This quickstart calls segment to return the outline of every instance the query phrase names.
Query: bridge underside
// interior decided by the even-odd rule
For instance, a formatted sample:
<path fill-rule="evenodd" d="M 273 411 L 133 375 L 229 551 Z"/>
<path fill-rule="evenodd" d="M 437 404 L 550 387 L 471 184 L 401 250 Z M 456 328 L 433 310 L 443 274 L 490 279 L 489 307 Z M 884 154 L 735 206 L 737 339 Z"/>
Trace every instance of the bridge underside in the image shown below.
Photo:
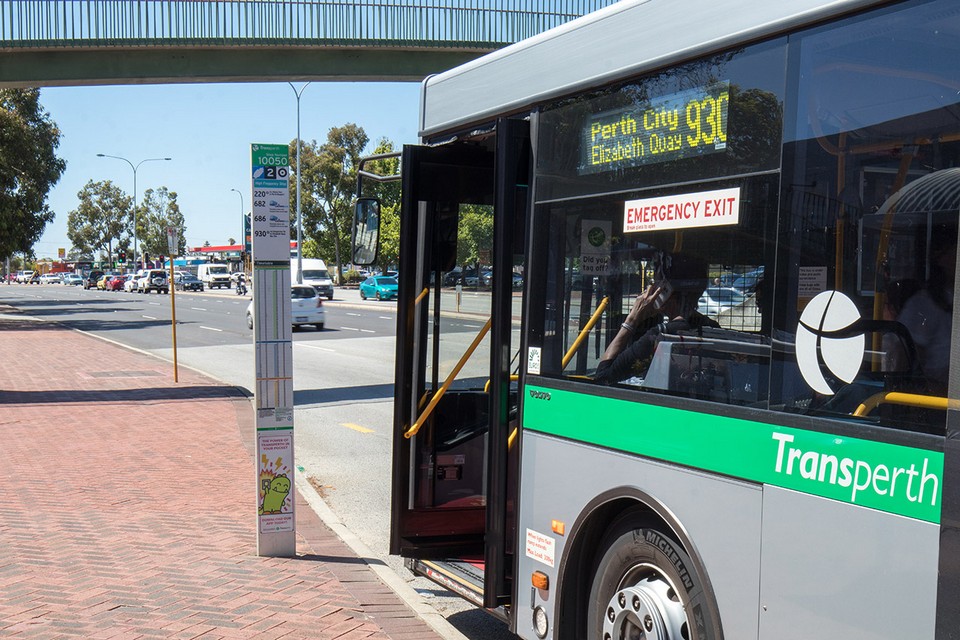
<path fill-rule="evenodd" d="M 451 50 L 431 48 L 409 49 L 366 47 L 343 47 L 263 46 L 243 48 L 206 46 L 193 48 L 180 44 L 175 47 L 114 47 L 98 49 L 67 48 L 35 49 L 7 49 L 0 52 L 0 87 L 81 86 L 90 85 L 237 82 L 304 81 L 416 81 L 474 59 L 494 49 Z"/>

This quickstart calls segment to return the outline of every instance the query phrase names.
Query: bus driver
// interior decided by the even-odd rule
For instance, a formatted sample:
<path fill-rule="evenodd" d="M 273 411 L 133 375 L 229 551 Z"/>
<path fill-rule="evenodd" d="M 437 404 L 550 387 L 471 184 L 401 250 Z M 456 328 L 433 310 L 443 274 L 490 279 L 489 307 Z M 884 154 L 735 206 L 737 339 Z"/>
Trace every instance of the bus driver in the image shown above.
<path fill-rule="evenodd" d="M 619 382 L 632 377 L 644 377 L 654 354 L 660 335 L 696 331 L 704 327 L 720 327 L 718 323 L 698 312 L 698 302 L 708 283 L 708 265 L 704 262 L 689 255 L 660 253 L 658 257 L 653 284 L 638 296 L 632 308 L 598 363 L 595 379 L 609 383 Z"/>

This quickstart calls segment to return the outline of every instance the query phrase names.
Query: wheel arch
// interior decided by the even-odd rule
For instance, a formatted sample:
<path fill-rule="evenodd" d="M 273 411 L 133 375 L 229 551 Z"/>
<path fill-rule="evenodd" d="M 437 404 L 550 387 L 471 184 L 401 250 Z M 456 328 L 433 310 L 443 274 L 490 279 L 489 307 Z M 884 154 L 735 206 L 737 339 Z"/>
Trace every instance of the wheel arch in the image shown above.
<path fill-rule="evenodd" d="M 649 523 L 661 525 L 675 537 L 689 557 L 707 596 L 708 605 L 713 609 L 714 619 L 720 621 L 720 616 L 712 585 L 704 563 L 691 537 L 678 517 L 663 503 L 647 493 L 635 487 L 624 486 L 611 489 L 597 496 L 584 507 L 571 528 L 570 536 L 558 569 L 558 582 L 563 588 L 557 591 L 554 628 L 558 630 L 557 640 L 575 640 L 583 637 L 587 627 L 585 603 L 589 600 L 593 572 L 605 550 L 598 548 L 604 535 L 619 516 L 629 510 L 636 510 L 638 517 L 650 518 Z"/>

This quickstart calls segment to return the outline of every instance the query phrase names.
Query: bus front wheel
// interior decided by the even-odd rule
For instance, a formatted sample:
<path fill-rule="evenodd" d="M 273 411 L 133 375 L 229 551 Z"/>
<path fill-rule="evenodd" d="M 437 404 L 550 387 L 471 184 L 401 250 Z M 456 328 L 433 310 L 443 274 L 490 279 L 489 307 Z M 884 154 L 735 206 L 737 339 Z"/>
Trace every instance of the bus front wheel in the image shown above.
<path fill-rule="evenodd" d="M 626 514 L 613 523 L 599 548 L 604 550 L 593 578 L 589 601 L 588 618 L 589 637 L 607 640 L 626 638 L 644 638 L 650 640 L 714 640 L 722 637 L 706 605 L 704 591 L 689 557 L 676 540 L 655 525 L 647 526 L 641 516 Z"/>

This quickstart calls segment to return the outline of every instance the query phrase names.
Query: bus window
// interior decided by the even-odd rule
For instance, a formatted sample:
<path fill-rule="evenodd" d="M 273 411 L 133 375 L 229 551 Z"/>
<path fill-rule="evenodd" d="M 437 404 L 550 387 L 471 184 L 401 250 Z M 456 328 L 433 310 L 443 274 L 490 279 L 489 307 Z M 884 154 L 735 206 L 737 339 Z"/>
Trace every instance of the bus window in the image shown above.
<path fill-rule="evenodd" d="M 960 130 L 956 112 L 957 68 L 927 41 L 922 45 L 914 35 L 921 32 L 938 33 L 940 13 L 921 6 L 808 33 L 792 40 L 791 51 L 800 66 L 796 119 L 786 125 L 782 227 L 794 231 L 784 235 L 774 296 L 774 335 L 781 338 L 772 403 L 786 411 L 847 418 L 856 413 L 858 418 L 898 428 L 944 433 L 946 411 L 928 407 L 946 402 L 960 187 Z M 908 394 L 904 403 L 887 402 L 890 392 Z M 902 57 L 909 42 L 909 62 Z"/>
<path fill-rule="evenodd" d="M 563 203 L 544 207 L 550 230 L 549 274 L 543 374 L 726 403 L 756 406 L 765 404 L 770 345 L 764 319 L 769 316 L 769 303 L 763 299 L 762 279 L 774 257 L 765 238 L 765 221 L 776 208 L 777 178 L 757 177 L 730 183 L 740 195 L 740 225 L 633 233 L 626 227 L 623 198 L 597 198 L 588 205 Z M 664 190 L 661 197 L 686 197 L 707 192 L 685 187 L 681 190 Z M 655 312 L 649 296 L 668 287 L 673 291 Z"/>

